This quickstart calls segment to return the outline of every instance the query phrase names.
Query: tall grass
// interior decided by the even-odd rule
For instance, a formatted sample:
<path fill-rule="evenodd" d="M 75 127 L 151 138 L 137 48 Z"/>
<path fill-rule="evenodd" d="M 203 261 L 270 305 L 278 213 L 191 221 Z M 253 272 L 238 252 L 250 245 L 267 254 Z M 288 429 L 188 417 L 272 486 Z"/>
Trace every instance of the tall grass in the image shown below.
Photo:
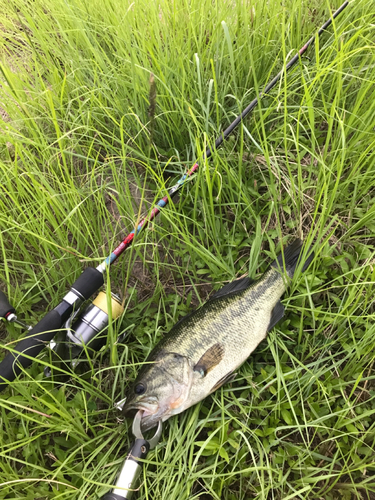
<path fill-rule="evenodd" d="M 311 1 L 261 2 L 145 2 L 54 0 L 0 0 L 0 105 L 2 109 L 0 148 L 0 280 L 22 319 L 34 324 L 47 309 L 56 305 L 85 266 L 98 264 L 195 158 L 201 162 L 197 175 L 151 227 L 141 235 L 108 276 L 107 287 L 123 296 L 126 309 L 121 321 L 110 326 L 107 347 L 85 369 L 58 388 L 41 373 L 51 363 L 47 351 L 1 395 L 0 499 L 81 499 L 101 497 L 113 482 L 131 439 L 131 425 L 112 406 L 123 397 L 151 348 L 181 316 L 205 301 L 211 291 L 241 275 L 259 276 L 276 256 L 282 244 L 298 235 L 314 246 L 315 260 L 307 273 L 297 275 L 284 300 L 286 315 L 239 371 L 238 379 L 166 424 L 160 444 L 148 457 L 139 499 L 370 499 L 375 497 L 374 465 L 375 416 L 374 335 L 375 58 L 373 35 L 373 3 L 369 0 L 352 2 L 301 61 L 208 162 L 201 160 L 203 151 L 295 53 L 340 3 Z M 4 353 L 23 333 L 13 325 L 1 329 Z M 150 116 L 150 74 L 156 83 L 155 117 Z M 122 331 L 126 339 L 116 342 Z"/>

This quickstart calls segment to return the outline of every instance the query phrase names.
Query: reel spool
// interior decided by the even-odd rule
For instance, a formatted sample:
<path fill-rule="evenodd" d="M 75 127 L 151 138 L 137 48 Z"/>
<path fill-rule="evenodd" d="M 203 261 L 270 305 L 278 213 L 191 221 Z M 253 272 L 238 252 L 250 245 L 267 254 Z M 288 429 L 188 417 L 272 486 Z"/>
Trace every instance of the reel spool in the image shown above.
<path fill-rule="evenodd" d="M 53 353 L 53 365 L 62 363 L 66 365 L 71 365 L 74 369 L 80 361 L 84 361 L 87 357 L 91 357 L 105 345 L 107 336 L 107 329 L 109 322 L 109 312 L 108 305 L 111 309 L 111 318 L 114 320 L 121 316 L 124 311 L 120 298 L 111 292 L 110 304 L 108 304 L 106 292 L 101 291 L 92 303 L 90 304 L 79 314 L 79 311 L 68 319 L 63 330 L 56 335 L 55 339 L 50 342 L 49 346 Z M 44 372 L 47 377 L 52 376 L 52 371 L 50 367 L 46 367 Z"/>

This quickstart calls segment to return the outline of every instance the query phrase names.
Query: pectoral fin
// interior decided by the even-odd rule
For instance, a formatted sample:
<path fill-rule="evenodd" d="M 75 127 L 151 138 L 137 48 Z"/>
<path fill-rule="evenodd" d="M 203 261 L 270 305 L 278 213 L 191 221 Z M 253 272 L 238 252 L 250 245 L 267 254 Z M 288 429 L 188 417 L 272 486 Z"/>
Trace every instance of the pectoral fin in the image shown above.
<path fill-rule="evenodd" d="M 219 343 L 216 343 L 207 350 L 201 357 L 197 363 L 194 367 L 194 371 L 200 372 L 202 376 L 208 375 L 206 374 L 220 363 L 224 356 L 225 351 L 223 345 Z"/>
<path fill-rule="evenodd" d="M 278 301 L 276 305 L 272 311 L 269 326 L 268 324 L 267 332 L 269 332 L 284 315 L 285 311 L 285 309 L 283 305 L 282 305 L 280 301 Z"/>
<path fill-rule="evenodd" d="M 229 372 L 229 373 L 220 379 L 212 388 L 210 392 L 211 393 L 215 391 L 223 385 L 231 381 L 236 377 L 237 373 Z"/>

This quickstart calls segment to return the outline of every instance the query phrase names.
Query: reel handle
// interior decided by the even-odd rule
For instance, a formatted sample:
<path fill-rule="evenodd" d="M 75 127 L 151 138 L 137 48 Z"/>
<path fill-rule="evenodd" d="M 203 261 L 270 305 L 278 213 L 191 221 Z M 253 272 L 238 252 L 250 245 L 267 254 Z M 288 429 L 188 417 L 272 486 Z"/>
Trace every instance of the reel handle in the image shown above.
<path fill-rule="evenodd" d="M 0 289 L 0 318 L 2 318 L 6 319 L 10 314 L 15 313 L 15 308 L 10 304 L 6 295 Z"/>

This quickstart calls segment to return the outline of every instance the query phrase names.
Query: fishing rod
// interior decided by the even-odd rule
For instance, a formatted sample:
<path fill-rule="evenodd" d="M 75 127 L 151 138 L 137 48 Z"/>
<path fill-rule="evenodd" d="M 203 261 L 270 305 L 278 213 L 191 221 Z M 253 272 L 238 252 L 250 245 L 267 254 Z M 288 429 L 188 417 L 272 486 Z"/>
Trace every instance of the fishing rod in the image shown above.
<path fill-rule="evenodd" d="M 101 500 L 130 500 L 137 487 L 142 465 L 142 460 L 146 459 L 149 451 L 155 447 L 160 439 L 162 428 L 162 421 L 159 419 L 157 429 L 153 437 L 146 441 L 141 432 L 141 422 L 143 414 L 143 410 L 139 410 L 135 416 L 133 421 L 132 430 L 135 440 L 127 453 L 126 458 L 116 481 L 115 488 L 103 496 Z M 258 103 L 258 99 L 254 99 L 214 143 L 216 149 L 228 136 L 241 121 Z M 316 36 L 312 36 L 309 40 L 290 61 L 285 67 L 285 71 L 292 67 L 303 53 L 304 53 L 314 40 Z M 320 29 L 317 34 L 318 36 L 331 24 L 332 20 L 342 12 L 349 2 L 345 2 Z M 284 72 L 282 70 L 265 88 L 260 97 L 266 94 L 280 79 Z M 115 406 L 121 410 L 125 399 Z M 206 157 L 211 156 L 211 150 L 206 150 Z M 197 162 L 195 163 L 194 167 L 198 168 Z M 184 182 L 186 177 L 182 177 L 182 182 Z"/>
<path fill-rule="evenodd" d="M 81 356 L 93 353 L 101 348 L 105 341 L 104 334 L 108 325 L 110 316 L 114 319 L 118 318 L 124 311 L 119 298 L 113 294 L 108 302 L 105 292 L 100 292 L 94 301 L 79 315 L 82 305 L 86 301 L 104 285 L 104 273 L 132 243 L 134 239 L 162 210 L 196 171 L 199 167 L 197 161 L 177 182 L 157 204 L 146 217 L 142 219 L 134 230 L 126 236 L 104 261 L 95 268 L 91 267 L 86 268 L 70 288 L 70 290 L 56 307 L 50 311 L 32 328 L 19 321 L 14 308 L 9 302 L 4 293 L 0 291 L 0 317 L 9 322 L 17 322 L 29 330 L 27 336 L 23 339 L 13 348 L 8 346 L 9 352 L 0 364 L 0 391 L 5 389 L 8 383 L 12 381 L 21 373 L 22 369 L 27 368 L 48 342 L 54 354 L 56 359 L 71 363 L 74 368 Z M 298 52 L 272 80 L 267 84 L 262 93 L 252 101 L 222 133 L 215 141 L 213 149 L 207 148 L 204 154 L 205 160 L 212 156 L 212 152 L 218 148 L 241 122 L 256 106 L 261 98 L 268 94 L 285 73 L 296 64 L 318 35 L 318 38 L 332 22 L 348 5 L 350 1 L 345 1 L 339 8 L 303 46 Z M 46 369 L 44 374 L 51 375 L 50 370 Z"/>

